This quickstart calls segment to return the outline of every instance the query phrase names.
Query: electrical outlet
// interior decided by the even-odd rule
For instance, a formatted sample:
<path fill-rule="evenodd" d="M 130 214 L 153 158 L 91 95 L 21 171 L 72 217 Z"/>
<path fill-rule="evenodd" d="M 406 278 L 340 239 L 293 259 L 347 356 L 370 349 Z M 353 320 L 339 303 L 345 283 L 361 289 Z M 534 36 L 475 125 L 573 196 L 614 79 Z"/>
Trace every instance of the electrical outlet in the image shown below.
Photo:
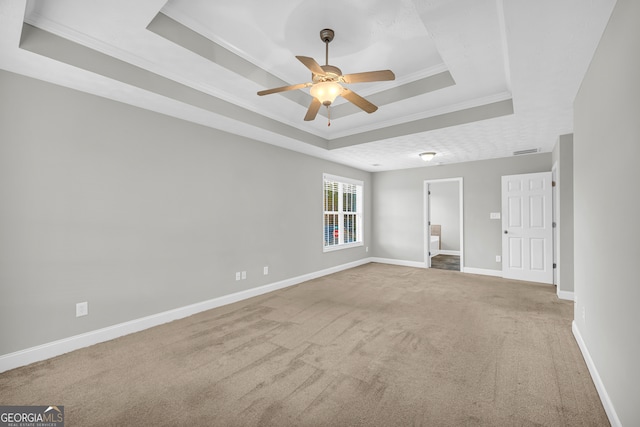
<path fill-rule="evenodd" d="M 264 275 L 268 275 L 269 273 L 269 267 L 267 266 L 266 265 L 263 269 L 263 273 Z"/>
<path fill-rule="evenodd" d="M 82 302 L 76 304 L 76 317 L 80 317 L 88 315 L 88 302 Z"/>
<path fill-rule="evenodd" d="M 490 213 L 490 219 L 501 219 L 501 214 L 498 212 L 494 212 Z"/>
<path fill-rule="evenodd" d="M 237 281 L 241 280 L 241 274 L 240 272 L 236 272 L 235 275 L 235 280 Z"/>
<path fill-rule="evenodd" d="M 244 280 L 247 278 L 247 274 L 246 271 L 242 271 L 241 276 L 243 281 Z"/>
<path fill-rule="evenodd" d="M 498 262 L 501 262 L 501 257 L 500 255 L 496 255 L 495 259 L 497 263 Z"/>

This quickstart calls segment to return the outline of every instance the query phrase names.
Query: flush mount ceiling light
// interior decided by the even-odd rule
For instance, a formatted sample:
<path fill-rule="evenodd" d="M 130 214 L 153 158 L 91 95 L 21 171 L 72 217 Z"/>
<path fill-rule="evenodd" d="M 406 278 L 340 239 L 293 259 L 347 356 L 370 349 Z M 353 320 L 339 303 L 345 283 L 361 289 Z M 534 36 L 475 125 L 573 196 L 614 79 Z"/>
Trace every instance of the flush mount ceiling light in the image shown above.
<path fill-rule="evenodd" d="M 314 120 L 321 106 L 329 107 L 335 101 L 336 97 L 341 96 L 367 113 L 373 113 L 378 107 L 359 95 L 342 85 L 345 84 L 395 80 L 395 74 L 389 70 L 382 70 L 343 75 L 339 68 L 328 64 L 329 43 L 333 40 L 335 32 L 330 29 L 323 29 L 320 33 L 320 38 L 325 44 L 325 65 L 321 66 L 312 57 L 296 56 L 298 60 L 310 70 L 312 74 L 311 82 L 264 90 L 258 92 L 259 96 L 310 87 L 310 93 L 313 97 L 304 120 L 309 121 Z"/>
<path fill-rule="evenodd" d="M 432 160 L 435 157 L 436 153 L 434 152 L 425 152 L 418 155 L 420 156 L 420 157 L 423 161 L 428 162 Z"/>

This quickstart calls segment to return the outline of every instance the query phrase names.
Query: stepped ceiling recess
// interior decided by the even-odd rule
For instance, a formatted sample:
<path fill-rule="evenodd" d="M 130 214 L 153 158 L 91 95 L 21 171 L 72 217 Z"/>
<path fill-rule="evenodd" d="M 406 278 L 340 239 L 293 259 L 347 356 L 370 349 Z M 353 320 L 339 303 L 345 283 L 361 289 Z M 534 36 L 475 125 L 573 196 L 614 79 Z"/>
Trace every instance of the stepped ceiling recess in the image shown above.
<path fill-rule="evenodd" d="M 515 151 L 534 149 L 543 152 L 551 151 L 559 135 L 573 132 L 573 101 L 613 8 L 616 0 L 324 0 L 220 1 L 203 0 L 0 0 L 0 68 L 13 72 L 282 147 L 370 171 L 382 171 L 512 156 Z M 380 107 L 370 115 L 339 97 L 331 107 L 331 126 L 327 126 L 326 108 L 322 108 L 314 121 L 303 120 L 311 99 L 308 88 L 260 97 L 255 94 L 260 90 L 310 81 L 310 72 L 294 56 L 309 56 L 324 65 L 325 47 L 318 35 L 326 27 L 336 31 L 330 46 L 330 62 L 345 73 L 391 69 L 397 78 L 392 81 L 353 84 L 348 87 Z M 423 162 L 418 155 L 428 150 L 438 153 L 430 163 Z"/>

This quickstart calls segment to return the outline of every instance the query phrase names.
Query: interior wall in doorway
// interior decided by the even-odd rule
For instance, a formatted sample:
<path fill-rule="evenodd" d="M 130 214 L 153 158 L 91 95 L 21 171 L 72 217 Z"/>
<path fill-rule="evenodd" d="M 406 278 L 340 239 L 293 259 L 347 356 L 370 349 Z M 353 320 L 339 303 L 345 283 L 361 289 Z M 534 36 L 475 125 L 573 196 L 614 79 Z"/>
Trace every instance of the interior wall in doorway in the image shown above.
<path fill-rule="evenodd" d="M 441 251 L 459 252 L 451 255 L 459 255 L 460 247 L 460 208 L 459 183 L 455 181 L 429 183 L 430 195 L 430 204 L 431 224 L 437 224 L 441 225 Z"/>

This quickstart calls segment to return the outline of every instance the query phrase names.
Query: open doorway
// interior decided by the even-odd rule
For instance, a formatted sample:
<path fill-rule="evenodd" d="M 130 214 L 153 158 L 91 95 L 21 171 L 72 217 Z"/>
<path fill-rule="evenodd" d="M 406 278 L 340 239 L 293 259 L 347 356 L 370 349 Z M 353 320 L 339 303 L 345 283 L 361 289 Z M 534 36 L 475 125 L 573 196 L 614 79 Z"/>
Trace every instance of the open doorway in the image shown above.
<path fill-rule="evenodd" d="M 424 181 L 424 202 L 425 223 L 424 242 L 425 264 L 426 268 L 435 268 L 449 270 L 462 271 L 464 266 L 463 257 L 463 180 L 462 177 Z"/>

